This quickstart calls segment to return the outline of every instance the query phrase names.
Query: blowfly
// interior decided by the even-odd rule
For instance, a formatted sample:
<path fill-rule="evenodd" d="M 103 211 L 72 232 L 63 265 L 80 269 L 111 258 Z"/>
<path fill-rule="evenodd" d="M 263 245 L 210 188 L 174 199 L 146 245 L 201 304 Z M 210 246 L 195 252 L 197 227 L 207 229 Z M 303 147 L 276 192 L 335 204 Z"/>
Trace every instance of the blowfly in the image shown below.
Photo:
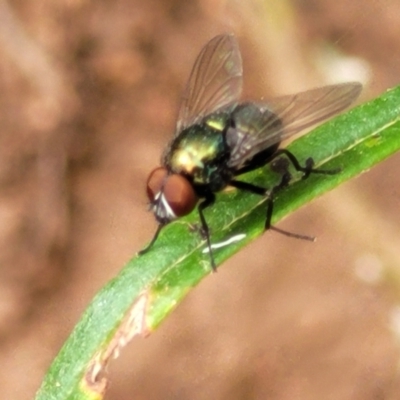
<path fill-rule="evenodd" d="M 271 226 L 274 194 L 289 183 L 291 176 L 288 169 L 290 164 L 306 178 L 312 173 L 331 174 L 339 172 L 315 169 L 313 159 L 309 157 L 302 166 L 294 155 L 285 148 L 279 148 L 281 142 L 304 129 L 323 121 L 345 109 L 357 98 L 361 91 L 361 84 L 354 82 L 326 86 L 291 95 L 275 98 L 267 103 L 239 101 L 242 88 L 242 65 L 241 54 L 234 35 L 223 34 L 215 37 L 206 44 L 197 57 L 185 89 L 174 136 L 163 153 L 160 167 L 155 168 L 150 174 L 147 181 L 147 193 L 152 211 L 159 225 L 151 242 L 141 253 L 148 251 L 154 244 L 162 228 L 173 220 L 188 214 L 197 206 L 201 225 L 200 232 L 206 241 L 212 269 L 216 270 L 210 237 L 210 231 L 203 211 L 215 202 L 215 194 L 228 186 L 267 197 L 265 229 L 272 228 L 290 236 L 303 237 Z M 268 163 L 281 175 L 280 183 L 269 189 L 236 179 L 244 173 L 262 167 Z M 275 162 L 270 162 L 279 157 Z"/>

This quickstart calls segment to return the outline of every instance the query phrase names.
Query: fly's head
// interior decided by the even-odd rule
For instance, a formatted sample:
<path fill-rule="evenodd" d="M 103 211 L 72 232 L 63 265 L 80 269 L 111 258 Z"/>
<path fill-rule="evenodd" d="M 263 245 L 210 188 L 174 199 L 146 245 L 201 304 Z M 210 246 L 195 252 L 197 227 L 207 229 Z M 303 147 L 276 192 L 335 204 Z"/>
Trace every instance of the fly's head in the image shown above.
<path fill-rule="evenodd" d="M 150 210 L 153 212 L 158 223 L 164 225 L 178 218 L 189 214 L 195 207 L 199 200 L 191 183 L 182 175 L 168 171 L 166 167 L 158 167 L 151 172 L 147 181 L 147 195 L 150 202 Z"/>

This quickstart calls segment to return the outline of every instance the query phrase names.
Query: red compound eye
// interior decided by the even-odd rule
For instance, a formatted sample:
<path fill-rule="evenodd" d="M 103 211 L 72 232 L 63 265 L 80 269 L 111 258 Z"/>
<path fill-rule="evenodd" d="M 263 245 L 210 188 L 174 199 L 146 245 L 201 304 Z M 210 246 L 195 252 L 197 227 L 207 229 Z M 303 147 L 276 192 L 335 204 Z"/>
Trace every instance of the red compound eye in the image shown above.
<path fill-rule="evenodd" d="M 155 169 L 150 173 L 150 174 L 147 181 L 147 195 L 151 203 L 154 201 L 156 196 L 162 191 L 164 184 L 168 174 L 167 169 L 163 167 L 159 167 Z"/>
<path fill-rule="evenodd" d="M 176 216 L 179 217 L 189 214 L 193 210 L 197 203 L 198 199 L 190 182 L 184 177 L 178 174 L 173 174 L 168 176 L 165 183 L 163 191 L 164 196 L 168 204 Z"/>
<path fill-rule="evenodd" d="M 152 171 L 147 181 L 147 195 L 150 201 L 153 202 L 157 199 L 159 201 L 158 206 L 165 208 L 168 216 L 168 207 L 170 210 L 170 218 L 180 217 L 188 214 L 193 210 L 197 203 L 198 199 L 192 186 L 186 178 L 178 174 L 168 174 L 167 168 L 159 167 Z"/>

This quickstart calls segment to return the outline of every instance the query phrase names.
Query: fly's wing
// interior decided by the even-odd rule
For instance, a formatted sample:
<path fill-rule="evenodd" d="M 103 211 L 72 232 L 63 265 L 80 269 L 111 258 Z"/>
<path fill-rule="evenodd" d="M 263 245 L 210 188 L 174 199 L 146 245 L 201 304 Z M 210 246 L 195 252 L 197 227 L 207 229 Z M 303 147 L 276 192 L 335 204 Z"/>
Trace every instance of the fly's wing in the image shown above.
<path fill-rule="evenodd" d="M 230 105 L 235 104 L 240 96 L 242 87 L 242 61 L 240 52 L 235 36 L 226 34 L 217 36 L 208 42 L 201 51 L 196 60 L 186 87 L 184 92 L 183 99 L 178 118 L 176 131 L 176 135 L 186 128 L 199 122 L 206 116 Z"/>
<path fill-rule="evenodd" d="M 357 98 L 361 91 L 362 84 L 355 82 L 320 87 L 296 94 L 280 97 L 273 99 L 266 104 L 254 104 L 258 112 L 254 109 L 249 113 L 242 112 L 234 113 L 233 117 L 236 129 L 230 129 L 227 134 L 227 140 L 231 150 L 231 156 L 228 164 L 230 168 L 239 169 L 259 153 L 301 131 L 327 119 L 345 109 Z"/>

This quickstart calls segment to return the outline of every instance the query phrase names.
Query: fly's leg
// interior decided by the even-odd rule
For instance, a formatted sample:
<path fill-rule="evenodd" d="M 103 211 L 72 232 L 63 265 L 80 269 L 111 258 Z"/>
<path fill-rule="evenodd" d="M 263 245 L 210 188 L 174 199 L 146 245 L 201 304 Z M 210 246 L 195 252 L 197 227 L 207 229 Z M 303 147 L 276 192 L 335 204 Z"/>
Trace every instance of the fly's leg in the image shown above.
<path fill-rule="evenodd" d="M 295 233 L 286 231 L 276 227 L 271 224 L 271 221 L 273 213 L 274 199 L 274 195 L 280 190 L 288 186 L 291 179 L 291 175 L 286 168 L 286 170 L 281 176 L 281 182 L 271 190 L 270 194 L 267 200 L 267 211 L 265 225 L 265 230 L 270 229 L 290 237 L 298 239 L 311 241 L 313 242 L 315 241 L 315 237 Z"/>
<path fill-rule="evenodd" d="M 214 272 L 218 271 L 217 270 L 212 251 L 209 228 L 203 213 L 204 209 L 208 207 L 214 203 L 215 199 L 215 195 L 211 192 L 207 194 L 207 195 L 203 201 L 199 203 L 198 208 L 201 224 L 201 229 L 200 233 L 202 237 L 206 240 L 208 249 L 209 250 L 211 266 L 213 271 Z"/>
<path fill-rule="evenodd" d="M 138 252 L 139 255 L 141 255 L 147 252 L 153 246 L 157 239 L 161 230 L 165 225 L 166 224 L 159 224 L 155 233 L 150 243 L 143 249 Z"/>
<path fill-rule="evenodd" d="M 272 215 L 273 215 L 274 196 L 278 191 L 282 189 L 288 185 L 291 179 L 290 173 L 286 170 L 282 175 L 280 183 L 270 190 L 245 182 L 233 180 L 229 182 L 229 185 L 238 189 L 246 191 L 263 196 L 267 196 L 267 204 L 266 217 L 264 229 L 267 230 L 269 229 L 274 230 L 289 237 L 305 240 L 311 241 L 315 241 L 316 238 L 305 235 L 298 234 L 286 231 L 276 227 L 271 224 Z"/>
<path fill-rule="evenodd" d="M 267 197 L 267 205 L 265 225 L 265 230 L 271 229 L 287 236 L 299 239 L 311 241 L 315 241 L 315 237 L 289 232 L 276 227 L 271 224 L 274 202 L 274 197 L 278 191 L 288 186 L 292 178 L 292 177 L 289 171 L 289 161 L 295 169 L 295 170 L 303 173 L 302 179 L 306 179 L 313 173 L 332 175 L 339 173 L 341 169 L 327 170 L 321 170 L 314 167 L 314 161 L 311 157 L 306 160 L 305 166 L 301 166 L 295 155 L 286 149 L 279 149 L 270 157 L 269 162 L 284 154 L 287 158 L 279 158 L 272 163 L 271 166 L 272 170 L 281 176 L 281 180 L 279 184 L 275 186 L 270 190 L 245 182 L 234 180 L 229 181 L 229 185 L 238 189 L 247 191 L 256 194 Z"/>
<path fill-rule="evenodd" d="M 197 228 L 196 226 L 192 226 L 192 229 L 198 230 L 202 238 L 207 241 L 207 246 L 209 250 L 211 265 L 213 272 L 216 272 L 217 270 L 212 251 L 211 245 L 209 228 L 204 216 L 203 210 L 213 204 L 215 200 L 215 196 L 213 193 L 209 193 L 202 202 L 198 204 L 198 209 L 201 222 L 201 227 Z M 138 252 L 139 256 L 149 251 L 156 241 L 161 231 L 165 224 L 159 224 L 157 229 L 150 243 L 143 249 Z"/>
<path fill-rule="evenodd" d="M 292 176 L 289 171 L 289 163 L 288 159 L 284 158 L 279 158 L 273 163 L 272 167 L 273 171 L 281 175 L 281 182 L 272 189 L 267 201 L 267 214 L 266 218 L 265 229 L 271 229 L 276 231 L 287 236 L 295 238 L 304 240 L 315 241 L 315 237 L 289 232 L 276 227 L 271 225 L 271 221 L 273 212 L 274 198 L 275 194 L 280 190 L 288 186 L 292 178 Z M 307 160 L 305 169 L 308 168 L 307 172 L 303 171 L 304 173 L 303 180 L 311 173 L 313 162 L 311 158 Z M 303 170 L 303 169 L 299 164 L 296 158 L 290 153 L 290 157 L 288 156 L 289 159 L 293 164 L 296 163 L 295 168 L 297 167 Z"/>
<path fill-rule="evenodd" d="M 278 149 L 273 155 L 270 161 L 284 154 L 288 158 L 279 158 L 271 163 L 271 169 L 275 172 L 281 175 L 281 182 L 271 190 L 270 194 L 267 200 L 267 213 L 265 229 L 271 229 L 288 236 L 305 240 L 315 241 L 315 237 L 297 234 L 285 231 L 271 225 L 271 219 L 272 219 L 274 195 L 281 189 L 287 187 L 292 177 L 289 171 L 289 161 L 291 162 L 296 171 L 303 172 L 303 180 L 308 178 L 311 173 L 315 173 L 333 175 L 340 172 L 340 168 L 332 170 L 326 170 L 314 169 L 314 160 L 310 157 L 305 161 L 305 166 L 301 166 L 295 155 L 286 149 Z"/>
<path fill-rule="evenodd" d="M 329 170 L 314 169 L 314 160 L 310 157 L 305 161 L 305 166 L 301 166 L 295 155 L 286 149 L 278 149 L 272 156 L 271 160 L 276 158 L 281 155 L 285 155 L 289 160 L 292 164 L 296 171 L 303 172 L 303 179 L 308 178 L 310 174 L 315 173 L 321 174 L 332 175 L 339 173 L 341 170 L 340 168 Z M 272 168 L 275 170 L 274 165 Z"/>

